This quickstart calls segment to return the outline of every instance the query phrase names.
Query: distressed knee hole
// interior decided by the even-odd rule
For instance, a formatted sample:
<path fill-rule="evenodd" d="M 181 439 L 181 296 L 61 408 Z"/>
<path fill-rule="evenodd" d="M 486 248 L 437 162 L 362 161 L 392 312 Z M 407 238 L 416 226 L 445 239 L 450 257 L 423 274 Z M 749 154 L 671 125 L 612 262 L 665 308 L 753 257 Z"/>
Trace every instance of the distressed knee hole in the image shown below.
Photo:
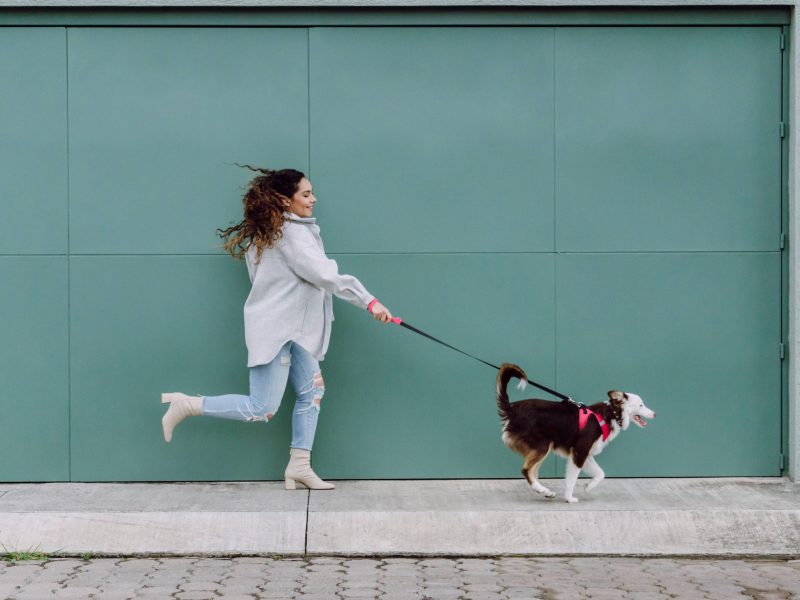
<path fill-rule="evenodd" d="M 320 372 L 314 374 L 313 379 L 313 385 L 316 389 L 316 393 L 311 403 L 318 409 L 320 408 L 322 398 L 324 394 L 324 381 Z"/>
<path fill-rule="evenodd" d="M 255 414 L 245 415 L 242 413 L 245 417 L 247 421 L 254 422 L 267 422 L 274 416 L 271 414 Z"/>

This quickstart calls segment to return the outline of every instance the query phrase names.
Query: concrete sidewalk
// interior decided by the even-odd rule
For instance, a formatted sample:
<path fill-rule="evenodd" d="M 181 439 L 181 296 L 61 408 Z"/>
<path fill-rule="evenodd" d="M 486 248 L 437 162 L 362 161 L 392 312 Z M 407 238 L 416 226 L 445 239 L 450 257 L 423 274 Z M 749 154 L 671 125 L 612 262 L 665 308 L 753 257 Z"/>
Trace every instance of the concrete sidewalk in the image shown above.
<path fill-rule="evenodd" d="M 608 479 L 589 495 L 579 485 L 577 504 L 569 504 L 558 498 L 547 500 L 533 493 L 523 480 L 339 481 L 334 491 L 284 491 L 280 482 L 166 483 L 78 483 L 0 484 L 0 543 L 8 551 L 37 550 L 66 557 L 88 552 L 98 555 L 444 555 L 448 556 L 523 555 L 583 555 L 800 557 L 800 486 L 781 478 L 716 478 L 712 479 Z M 544 482 L 560 494 L 563 481 Z"/>

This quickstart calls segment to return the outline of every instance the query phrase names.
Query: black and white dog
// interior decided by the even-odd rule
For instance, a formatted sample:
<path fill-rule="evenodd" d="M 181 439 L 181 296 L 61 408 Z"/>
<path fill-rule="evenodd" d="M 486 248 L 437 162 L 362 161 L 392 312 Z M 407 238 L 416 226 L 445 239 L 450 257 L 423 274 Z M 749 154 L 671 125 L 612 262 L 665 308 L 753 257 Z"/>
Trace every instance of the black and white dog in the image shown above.
<path fill-rule="evenodd" d="M 520 379 L 520 390 L 527 384 L 527 376 L 520 367 L 506 363 L 501 366 L 497 378 L 497 404 L 502 423 L 502 440 L 506 446 L 524 457 L 522 473 L 533 489 L 549 499 L 556 495 L 538 481 L 538 469 L 551 450 L 567 458 L 565 481 L 565 500 L 571 503 L 579 501 L 572 495 L 581 469 L 592 477 L 586 487 L 587 492 L 596 487 L 604 478 L 604 473 L 594 458 L 622 431 L 628 428 L 631 421 L 642 427 L 646 426 L 644 419 L 655 419 L 655 412 L 646 407 L 638 395 L 613 390 L 608 392 L 609 399 L 582 409 L 571 403 L 531 399 L 510 403 L 506 390 L 508 382 L 513 376 Z"/>

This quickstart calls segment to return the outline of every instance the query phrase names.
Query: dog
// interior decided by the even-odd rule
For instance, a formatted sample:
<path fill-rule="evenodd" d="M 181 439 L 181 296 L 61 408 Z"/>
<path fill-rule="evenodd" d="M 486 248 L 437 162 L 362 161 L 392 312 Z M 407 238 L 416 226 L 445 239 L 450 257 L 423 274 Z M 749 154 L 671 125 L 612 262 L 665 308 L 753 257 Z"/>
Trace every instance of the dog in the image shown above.
<path fill-rule="evenodd" d="M 502 441 L 511 450 L 523 456 L 524 462 L 521 472 L 534 491 L 550 499 L 557 495 L 538 481 L 538 470 L 552 449 L 567 459 L 565 479 L 565 500 L 571 504 L 579 500 L 572 494 L 581 470 L 585 470 L 591 479 L 586 486 L 587 493 L 595 488 L 606 476 L 594 458 L 632 422 L 641 427 L 647 426 L 645 419 L 655 419 L 655 412 L 646 407 L 639 395 L 616 390 L 608 391 L 608 400 L 582 408 L 566 401 L 556 402 L 538 399 L 531 399 L 510 403 L 507 394 L 507 383 L 513 377 L 520 378 L 519 389 L 524 389 L 528 381 L 525 372 L 516 365 L 504 363 L 498 371 L 496 392 L 498 412 L 502 422 Z"/>

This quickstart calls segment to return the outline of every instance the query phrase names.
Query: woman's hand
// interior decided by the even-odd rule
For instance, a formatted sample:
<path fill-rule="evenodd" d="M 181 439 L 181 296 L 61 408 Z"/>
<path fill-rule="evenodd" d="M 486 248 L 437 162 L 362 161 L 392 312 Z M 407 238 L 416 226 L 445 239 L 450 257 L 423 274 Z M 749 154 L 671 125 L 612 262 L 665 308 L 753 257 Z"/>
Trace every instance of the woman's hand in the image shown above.
<path fill-rule="evenodd" d="M 377 300 L 372 306 L 371 312 L 376 319 L 384 323 L 388 323 L 392 320 L 392 315 L 390 311 L 383 305 Z"/>

